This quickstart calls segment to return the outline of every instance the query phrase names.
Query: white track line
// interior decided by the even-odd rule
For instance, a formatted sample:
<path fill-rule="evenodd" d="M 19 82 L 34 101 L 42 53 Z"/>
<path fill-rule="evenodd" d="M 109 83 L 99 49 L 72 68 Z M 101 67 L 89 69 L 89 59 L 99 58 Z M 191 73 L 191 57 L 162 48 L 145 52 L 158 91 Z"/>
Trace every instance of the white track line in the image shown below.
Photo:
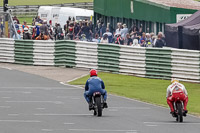
<path fill-rule="evenodd" d="M 6 67 L 0 67 L 1 68 L 9 70 L 14 70 L 12 68 Z"/>
<path fill-rule="evenodd" d="M 64 123 L 64 125 L 74 125 L 76 123 Z"/>
<path fill-rule="evenodd" d="M 52 129 L 40 129 L 43 131 L 48 132 L 52 132 L 54 130 Z"/>
<path fill-rule="evenodd" d="M 76 131 L 83 132 L 83 131 L 87 132 L 85 131 L 90 132 L 126 132 L 137 133 L 137 130 L 108 130 L 104 129 L 106 130 L 102 129 L 103 130 L 97 129 L 67 129 L 70 131 Z"/>
<path fill-rule="evenodd" d="M 34 120 L 0 120 L 0 122 L 11 122 L 24 123 L 40 123 L 42 121 Z"/>
<path fill-rule="evenodd" d="M 33 114 L 36 116 L 92 116 L 92 114 Z"/>
<path fill-rule="evenodd" d="M 65 104 L 63 102 L 59 101 L 6 101 L 4 102 L 11 103 L 47 103 L 60 104 Z"/>
<path fill-rule="evenodd" d="M 8 114 L 8 116 L 19 116 L 19 114 Z"/>
<path fill-rule="evenodd" d="M 67 83 L 71 82 L 83 77 L 87 76 L 89 74 L 84 74 L 80 76 L 71 80 L 68 80 Z"/>
<path fill-rule="evenodd" d="M 146 107 L 108 107 L 111 109 L 128 109 L 141 110 L 147 110 L 151 108 Z"/>
<path fill-rule="evenodd" d="M 199 122 L 192 123 L 182 122 L 184 123 L 180 123 L 176 122 L 178 123 L 172 122 L 144 122 L 144 124 L 146 124 L 150 125 L 151 123 L 151 125 L 155 124 L 160 125 L 181 125 L 179 124 L 186 125 L 198 125 L 199 127 L 200 123 L 200 122 L 198 123 Z"/>
<path fill-rule="evenodd" d="M 0 106 L 0 108 L 10 108 L 10 106 Z"/>

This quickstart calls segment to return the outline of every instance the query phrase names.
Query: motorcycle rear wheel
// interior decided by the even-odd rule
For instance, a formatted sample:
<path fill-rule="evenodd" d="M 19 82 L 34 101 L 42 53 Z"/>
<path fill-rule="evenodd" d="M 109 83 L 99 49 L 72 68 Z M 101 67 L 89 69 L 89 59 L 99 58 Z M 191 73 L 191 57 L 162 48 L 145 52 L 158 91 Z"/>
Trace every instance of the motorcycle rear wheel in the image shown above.
<path fill-rule="evenodd" d="M 102 110 L 101 101 L 101 97 L 95 97 L 95 100 L 97 108 L 97 116 L 102 116 Z"/>
<path fill-rule="evenodd" d="M 177 103 L 177 111 L 178 109 L 177 120 L 179 122 L 183 122 L 183 110 L 182 103 Z"/>

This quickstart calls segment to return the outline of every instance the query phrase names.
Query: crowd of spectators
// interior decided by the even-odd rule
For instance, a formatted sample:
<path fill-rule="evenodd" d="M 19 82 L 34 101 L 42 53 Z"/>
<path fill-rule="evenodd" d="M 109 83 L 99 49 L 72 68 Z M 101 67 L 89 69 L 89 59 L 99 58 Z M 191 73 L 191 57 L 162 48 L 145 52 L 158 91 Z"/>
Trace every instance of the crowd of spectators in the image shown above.
<path fill-rule="evenodd" d="M 27 25 L 26 21 L 25 20 L 20 29 L 19 24 L 19 20 L 15 17 L 13 18 L 18 35 L 17 35 L 19 39 L 45 40 L 70 40 L 85 41 L 101 43 L 112 43 L 120 45 L 125 45 L 139 47 L 161 47 L 165 46 L 165 38 L 163 33 L 159 31 L 158 35 L 154 35 L 154 33 L 146 33 L 142 31 L 143 27 L 142 26 L 138 27 L 134 24 L 130 29 L 128 29 L 126 24 L 118 23 L 117 22 L 117 27 L 115 30 L 109 23 L 106 25 L 101 21 L 97 21 L 96 25 L 93 24 L 92 21 L 85 20 L 75 21 L 74 18 L 69 18 L 65 25 L 62 28 L 59 23 L 55 23 L 54 27 L 51 21 L 50 20 L 48 25 L 46 20 L 42 20 L 39 16 L 33 19 L 32 29 L 28 28 L 31 27 Z M 12 37 L 16 39 L 16 35 Z"/>

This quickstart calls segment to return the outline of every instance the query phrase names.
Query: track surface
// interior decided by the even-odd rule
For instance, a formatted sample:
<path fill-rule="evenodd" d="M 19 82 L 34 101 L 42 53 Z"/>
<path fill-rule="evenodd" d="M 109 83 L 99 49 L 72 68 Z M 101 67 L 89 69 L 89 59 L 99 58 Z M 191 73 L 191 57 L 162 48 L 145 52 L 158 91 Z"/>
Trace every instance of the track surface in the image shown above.
<path fill-rule="evenodd" d="M 102 117 L 94 117 L 91 112 L 88 111 L 88 106 L 83 97 L 84 90 L 82 89 L 71 86 L 63 85 L 56 81 L 25 73 L 14 70 L 9 70 L 0 68 L 0 133 L 200 133 L 200 119 L 191 116 L 187 116 L 182 123 L 177 123 L 169 114 L 169 110 L 164 108 L 159 107 L 136 101 L 116 96 L 109 95 L 108 100 L 109 108 L 104 110 Z"/>

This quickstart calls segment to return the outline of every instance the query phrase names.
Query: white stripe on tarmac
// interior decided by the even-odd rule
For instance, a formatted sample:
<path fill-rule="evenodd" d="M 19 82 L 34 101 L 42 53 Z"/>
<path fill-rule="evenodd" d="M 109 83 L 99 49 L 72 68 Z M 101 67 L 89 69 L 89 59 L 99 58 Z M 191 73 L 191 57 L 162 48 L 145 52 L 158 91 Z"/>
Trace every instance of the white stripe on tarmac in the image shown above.
<path fill-rule="evenodd" d="M 60 104 L 65 104 L 63 102 L 59 101 L 6 101 L 4 102 L 11 103 L 47 103 Z"/>
<path fill-rule="evenodd" d="M 76 123 L 74 123 L 64 123 L 64 125 L 72 125 Z"/>
<path fill-rule="evenodd" d="M 174 122 L 144 122 L 144 124 L 150 124 L 148 125 L 152 124 L 153 126 L 153 124 L 162 125 L 181 125 L 179 124 L 186 125 L 198 125 L 199 127 L 200 123 L 200 122 L 198 123 L 199 122 L 189 123 L 185 122 L 181 123 L 176 122 L 178 123 Z"/>
<path fill-rule="evenodd" d="M 9 70 L 14 70 L 12 68 L 6 67 L 0 67 L 1 68 Z"/>
<path fill-rule="evenodd" d="M 92 114 L 33 114 L 36 116 L 92 116 Z"/>
<path fill-rule="evenodd" d="M 51 129 L 40 129 L 43 131 L 50 132 L 54 131 Z"/>
<path fill-rule="evenodd" d="M 0 120 L 0 122 L 11 122 L 24 123 L 38 123 L 42 121 L 34 120 Z"/>
<path fill-rule="evenodd" d="M 147 110 L 151 108 L 146 107 L 108 107 L 111 109 L 128 109 L 141 110 Z"/>
<path fill-rule="evenodd" d="M 68 80 L 67 83 L 70 82 L 74 81 L 80 78 L 87 76 L 89 74 L 85 74 L 83 75 L 82 75 L 78 77 L 71 80 Z"/>
<path fill-rule="evenodd" d="M 0 108 L 10 108 L 10 106 L 0 106 Z"/>
<path fill-rule="evenodd" d="M 159 125 L 145 125 L 151 127 L 155 127 Z"/>
<path fill-rule="evenodd" d="M 71 90 L 77 88 L 79 87 L 77 87 L 73 88 L 69 88 L 57 87 L 0 87 L 0 89 L 28 89 L 32 90 L 30 89 L 39 90 Z M 70 84 L 69 86 L 71 86 Z M 73 85 L 73 87 L 74 87 L 74 86 Z M 80 89 L 81 88 L 79 88 L 79 89 Z"/>
<path fill-rule="evenodd" d="M 12 97 L 1 97 L 4 99 L 10 99 Z"/>
<path fill-rule="evenodd" d="M 45 110 L 45 108 L 35 108 L 38 110 Z"/>
<path fill-rule="evenodd" d="M 70 131 L 76 131 L 83 132 L 83 131 L 87 132 L 85 131 L 90 132 L 126 132 L 137 133 L 137 130 L 108 130 L 104 129 L 106 130 L 102 129 L 103 130 L 97 129 L 67 129 Z"/>
<path fill-rule="evenodd" d="M 8 116 L 19 116 L 19 114 L 8 114 Z"/>

